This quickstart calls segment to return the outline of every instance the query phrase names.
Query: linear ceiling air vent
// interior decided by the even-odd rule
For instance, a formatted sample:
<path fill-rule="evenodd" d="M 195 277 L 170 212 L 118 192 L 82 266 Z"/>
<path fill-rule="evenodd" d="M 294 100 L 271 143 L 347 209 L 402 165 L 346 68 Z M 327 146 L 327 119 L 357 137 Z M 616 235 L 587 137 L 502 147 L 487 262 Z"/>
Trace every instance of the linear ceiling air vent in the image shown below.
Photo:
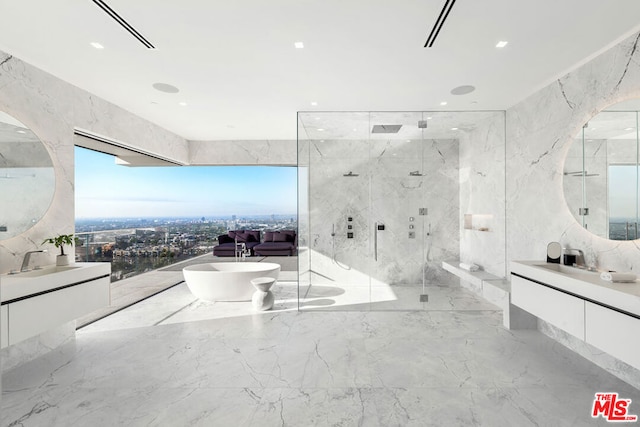
<path fill-rule="evenodd" d="M 445 4 L 438 17 L 434 25 L 424 46 L 425 47 L 432 47 L 436 39 L 456 0 L 446 0 Z"/>
<path fill-rule="evenodd" d="M 402 125 L 374 125 L 372 129 L 372 133 L 377 134 L 393 134 L 398 133 Z"/>
<path fill-rule="evenodd" d="M 139 41 L 146 47 L 150 49 L 155 49 L 155 47 L 143 36 L 132 26 L 102 0 L 91 0 L 113 19 L 130 33 L 134 37 Z"/>

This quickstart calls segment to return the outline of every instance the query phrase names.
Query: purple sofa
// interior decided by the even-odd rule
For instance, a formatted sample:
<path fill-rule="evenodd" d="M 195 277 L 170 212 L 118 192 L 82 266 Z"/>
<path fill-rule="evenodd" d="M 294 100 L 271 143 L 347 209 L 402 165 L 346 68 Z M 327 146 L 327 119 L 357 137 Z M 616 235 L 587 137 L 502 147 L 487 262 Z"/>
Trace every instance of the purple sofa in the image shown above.
<path fill-rule="evenodd" d="M 260 230 L 233 230 L 228 232 L 228 234 L 218 236 L 218 246 L 215 246 L 213 250 L 213 255 L 223 257 L 235 257 L 235 245 L 236 241 L 239 243 L 244 243 L 246 247 L 250 252 L 250 255 L 254 255 L 254 247 L 260 244 Z"/>
<path fill-rule="evenodd" d="M 267 256 L 291 256 L 297 254 L 297 236 L 295 230 L 281 230 L 283 231 L 265 232 L 263 242 L 253 247 L 253 249 L 256 255 Z"/>

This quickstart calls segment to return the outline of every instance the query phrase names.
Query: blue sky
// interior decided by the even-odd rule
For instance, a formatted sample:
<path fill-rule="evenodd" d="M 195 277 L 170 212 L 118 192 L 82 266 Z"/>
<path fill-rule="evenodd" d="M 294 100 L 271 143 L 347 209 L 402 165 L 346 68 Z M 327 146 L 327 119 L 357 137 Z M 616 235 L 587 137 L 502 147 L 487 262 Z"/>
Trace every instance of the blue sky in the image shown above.
<path fill-rule="evenodd" d="M 278 214 L 295 215 L 297 210 L 296 187 L 296 169 L 292 167 L 240 166 L 129 167 L 117 165 L 113 156 L 77 147 L 75 154 L 75 202 L 76 218 L 155 217 L 208 217 L 228 215 L 263 215 Z"/>

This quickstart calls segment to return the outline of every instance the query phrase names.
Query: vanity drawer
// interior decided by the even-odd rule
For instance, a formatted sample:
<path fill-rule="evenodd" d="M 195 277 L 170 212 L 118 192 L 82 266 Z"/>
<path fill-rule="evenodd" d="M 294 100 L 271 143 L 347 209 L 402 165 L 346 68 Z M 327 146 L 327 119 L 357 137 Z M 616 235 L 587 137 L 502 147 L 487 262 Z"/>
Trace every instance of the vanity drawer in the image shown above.
<path fill-rule="evenodd" d="M 32 297 L 3 306 L 8 306 L 9 326 L 9 338 L 7 342 L 11 345 L 44 332 L 52 328 L 76 319 L 95 310 L 110 305 L 110 279 L 107 277 L 94 280 L 77 285 L 41 295 Z"/>
<path fill-rule="evenodd" d="M 585 304 L 584 300 L 535 282 L 516 276 L 512 274 L 511 289 L 511 303 L 547 322 L 583 340 L 585 336 Z"/>
<path fill-rule="evenodd" d="M 596 304 L 586 302 L 586 342 L 603 351 L 640 370 L 640 343 L 635 334 L 640 328 L 640 320 L 636 318 Z"/>

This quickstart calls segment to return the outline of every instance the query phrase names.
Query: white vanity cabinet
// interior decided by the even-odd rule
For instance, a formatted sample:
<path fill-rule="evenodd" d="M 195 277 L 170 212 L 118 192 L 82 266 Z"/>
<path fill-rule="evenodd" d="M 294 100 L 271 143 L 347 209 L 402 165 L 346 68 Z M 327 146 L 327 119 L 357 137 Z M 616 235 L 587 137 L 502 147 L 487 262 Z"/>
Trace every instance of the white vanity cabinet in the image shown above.
<path fill-rule="evenodd" d="M 565 331 L 583 340 L 585 339 L 585 315 L 584 317 L 585 304 L 584 300 L 548 287 L 539 284 L 518 276 L 512 276 L 511 289 L 511 303 Z"/>
<path fill-rule="evenodd" d="M 637 333 L 640 329 L 640 319 L 634 317 L 629 315 L 612 310 L 590 302 L 586 302 L 586 309 L 585 313 L 586 321 L 586 342 L 600 349 L 630 365 L 640 369 L 640 342 L 637 338 Z"/>
<path fill-rule="evenodd" d="M 110 263 L 80 263 L 58 271 L 38 271 L 11 276 L 3 276 L 0 282 L 2 298 L 0 332 L 3 347 L 12 345 L 57 327 L 110 304 Z"/>
<path fill-rule="evenodd" d="M 511 265 L 511 303 L 618 359 L 640 370 L 640 341 L 636 338 L 640 325 L 640 283 L 612 283 L 601 280 L 599 274 L 541 262 L 525 261 L 514 261 Z"/>

